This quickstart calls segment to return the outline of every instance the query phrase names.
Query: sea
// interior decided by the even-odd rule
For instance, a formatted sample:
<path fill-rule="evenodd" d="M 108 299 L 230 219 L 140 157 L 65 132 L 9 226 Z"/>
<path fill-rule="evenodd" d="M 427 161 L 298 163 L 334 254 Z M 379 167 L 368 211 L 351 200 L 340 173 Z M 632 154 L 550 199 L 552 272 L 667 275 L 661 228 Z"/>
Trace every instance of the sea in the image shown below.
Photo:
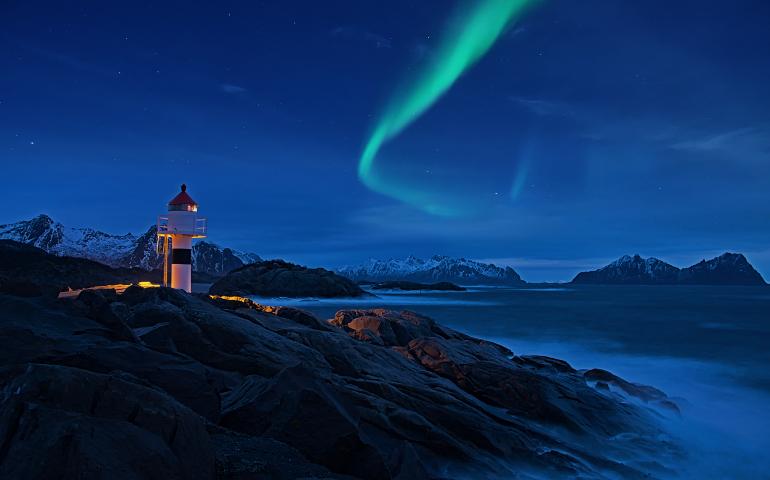
<path fill-rule="evenodd" d="M 341 309 L 382 307 L 397 310 L 412 310 L 428 316 L 448 327 L 507 346 L 517 355 L 546 355 L 566 360 L 577 369 L 600 368 L 608 370 L 632 382 L 655 386 L 673 398 L 683 411 L 681 417 L 664 420 L 673 437 L 679 440 L 687 453 L 687 459 L 671 478 L 728 479 L 770 479 L 770 287 L 694 286 L 593 286 L 549 285 L 545 286 L 503 287 L 472 286 L 463 292 L 426 292 L 376 291 L 376 297 L 360 299 L 254 299 L 260 303 L 290 305 L 307 310 L 324 319 L 331 318 Z"/>

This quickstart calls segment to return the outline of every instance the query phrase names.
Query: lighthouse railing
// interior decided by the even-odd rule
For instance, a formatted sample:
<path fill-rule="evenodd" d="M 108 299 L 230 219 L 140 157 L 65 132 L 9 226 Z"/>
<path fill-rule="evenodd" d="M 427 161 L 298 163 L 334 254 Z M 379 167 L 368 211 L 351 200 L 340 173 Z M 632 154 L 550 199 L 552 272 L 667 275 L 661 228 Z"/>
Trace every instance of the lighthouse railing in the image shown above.
<path fill-rule="evenodd" d="M 193 214 L 191 217 L 179 218 L 171 218 L 171 216 L 159 216 L 157 222 L 157 234 L 159 237 L 173 235 L 188 235 L 197 238 L 204 238 L 207 234 L 207 218 L 195 218 Z"/>
<path fill-rule="evenodd" d="M 160 234 L 164 234 L 168 233 L 168 226 L 169 218 L 166 216 L 158 216 L 157 223 L 157 233 Z"/>
<path fill-rule="evenodd" d="M 205 237 L 207 233 L 207 219 L 205 218 L 196 218 L 195 225 L 195 235 Z"/>

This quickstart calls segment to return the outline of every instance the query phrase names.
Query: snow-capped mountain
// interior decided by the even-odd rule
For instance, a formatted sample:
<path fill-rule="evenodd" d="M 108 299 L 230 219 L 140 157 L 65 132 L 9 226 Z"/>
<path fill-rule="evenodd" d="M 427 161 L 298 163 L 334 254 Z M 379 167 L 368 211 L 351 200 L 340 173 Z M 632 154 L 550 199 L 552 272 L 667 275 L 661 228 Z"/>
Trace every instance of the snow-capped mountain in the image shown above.
<path fill-rule="evenodd" d="M 524 283 L 518 274 L 510 267 L 502 267 L 461 258 L 454 258 L 436 255 L 428 259 L 423 259 L 412 256 L 402 259 L 394 259 L 384 260 L 370 259 L 366 264 L 337 268 L 337 273 L 356 281 L 372 281 L 376 282 L 402 280 L 421 282 L 439 282 L 443 281 L 461 284 L 511 285 Z"/>
<path fill-rule="evenodd" d="M 156 227 L 152 226 L 146 232 L 139 236 L 129 233 L 122 235 L 113 235 L 89 228 L 77 228 L 67 227 L 45 215 L 39 215 L 33 219 L 0 226 L 0 239 L 8 239 L 35 246 L 55 255 L 86 258 L 114 267 L 137 267 L 148 270 L 162 268 L 162 258 L 156 254 Z M 260 257 L 256 254 L 240 252 L 208 242 L 200 241 L 193 244 L 192 255 L 193 270 L 213 275 L 221 275 L 245 264 L 259 261 Z"/>
<path fill-rule="evenodd" d="M 709 261 L 704 260 L 692 266 L 681 269 L 655 258 L 643 258 L 638 255 L 631 256 L 626 255 L 598 270 L 580 273 L 573 279 L 572 283 L 583 284 L 640 284 L 644 285 L 653 284 L 703 284 L 726 285 L 750 285 L 765 284 L 760 274 L 753 268 L 742 254 L 726 253 Z"/>
<path fill-rule="evenodd" d="M 123 235 L 111 235 L 88 228 L 68 228 L 54 221 L 46 215 L 39 215 L 33 219 L 5 225 L 0 225 L 0 239 L 8 239 L 35 246 L 55 255 L 85 258 L 91 259 L 113 267 L 128 266 L 144 266 L 142 265 L 124 265 L 124 260 L 134 248 L 138 238 L 130 233 Z"/>

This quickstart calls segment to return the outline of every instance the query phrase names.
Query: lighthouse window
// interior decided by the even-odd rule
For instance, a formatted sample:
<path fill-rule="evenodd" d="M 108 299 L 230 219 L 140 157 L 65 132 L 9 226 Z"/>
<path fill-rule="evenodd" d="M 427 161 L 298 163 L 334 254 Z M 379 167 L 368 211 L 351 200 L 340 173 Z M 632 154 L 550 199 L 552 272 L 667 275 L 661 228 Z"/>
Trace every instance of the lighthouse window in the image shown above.
<path fill-rule="evenodd" d="M 171 211 L 180 211 L 197 212 L 197 205 L 193 204 L 179 204 L 175 205 L 169 205 L 168 210 Z"/>

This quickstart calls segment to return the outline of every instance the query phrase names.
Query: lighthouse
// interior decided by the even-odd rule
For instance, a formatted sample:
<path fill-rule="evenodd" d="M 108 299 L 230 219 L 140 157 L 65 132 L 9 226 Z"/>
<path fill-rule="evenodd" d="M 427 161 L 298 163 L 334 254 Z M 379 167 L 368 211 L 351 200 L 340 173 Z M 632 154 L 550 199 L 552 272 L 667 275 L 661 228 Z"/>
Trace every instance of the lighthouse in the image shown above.
<path fill-rule="evenodd" d="M 168 286 L 169 246 L 170 242 L 171 268 L 170 288 L 181 289 L 191 293 L 192 251 L 191 253 L 193 239 L 206 237 L 207 230 L 206 219 L 197 216 L 198 204 L 188 195 L 186 185 L 182 184 L 180 193 L 168 202 L 168 214 L 158 216 L 157 227 L 157 253 L 164 256 L 164 264 L 163 282 L 164 286 Z"/>

